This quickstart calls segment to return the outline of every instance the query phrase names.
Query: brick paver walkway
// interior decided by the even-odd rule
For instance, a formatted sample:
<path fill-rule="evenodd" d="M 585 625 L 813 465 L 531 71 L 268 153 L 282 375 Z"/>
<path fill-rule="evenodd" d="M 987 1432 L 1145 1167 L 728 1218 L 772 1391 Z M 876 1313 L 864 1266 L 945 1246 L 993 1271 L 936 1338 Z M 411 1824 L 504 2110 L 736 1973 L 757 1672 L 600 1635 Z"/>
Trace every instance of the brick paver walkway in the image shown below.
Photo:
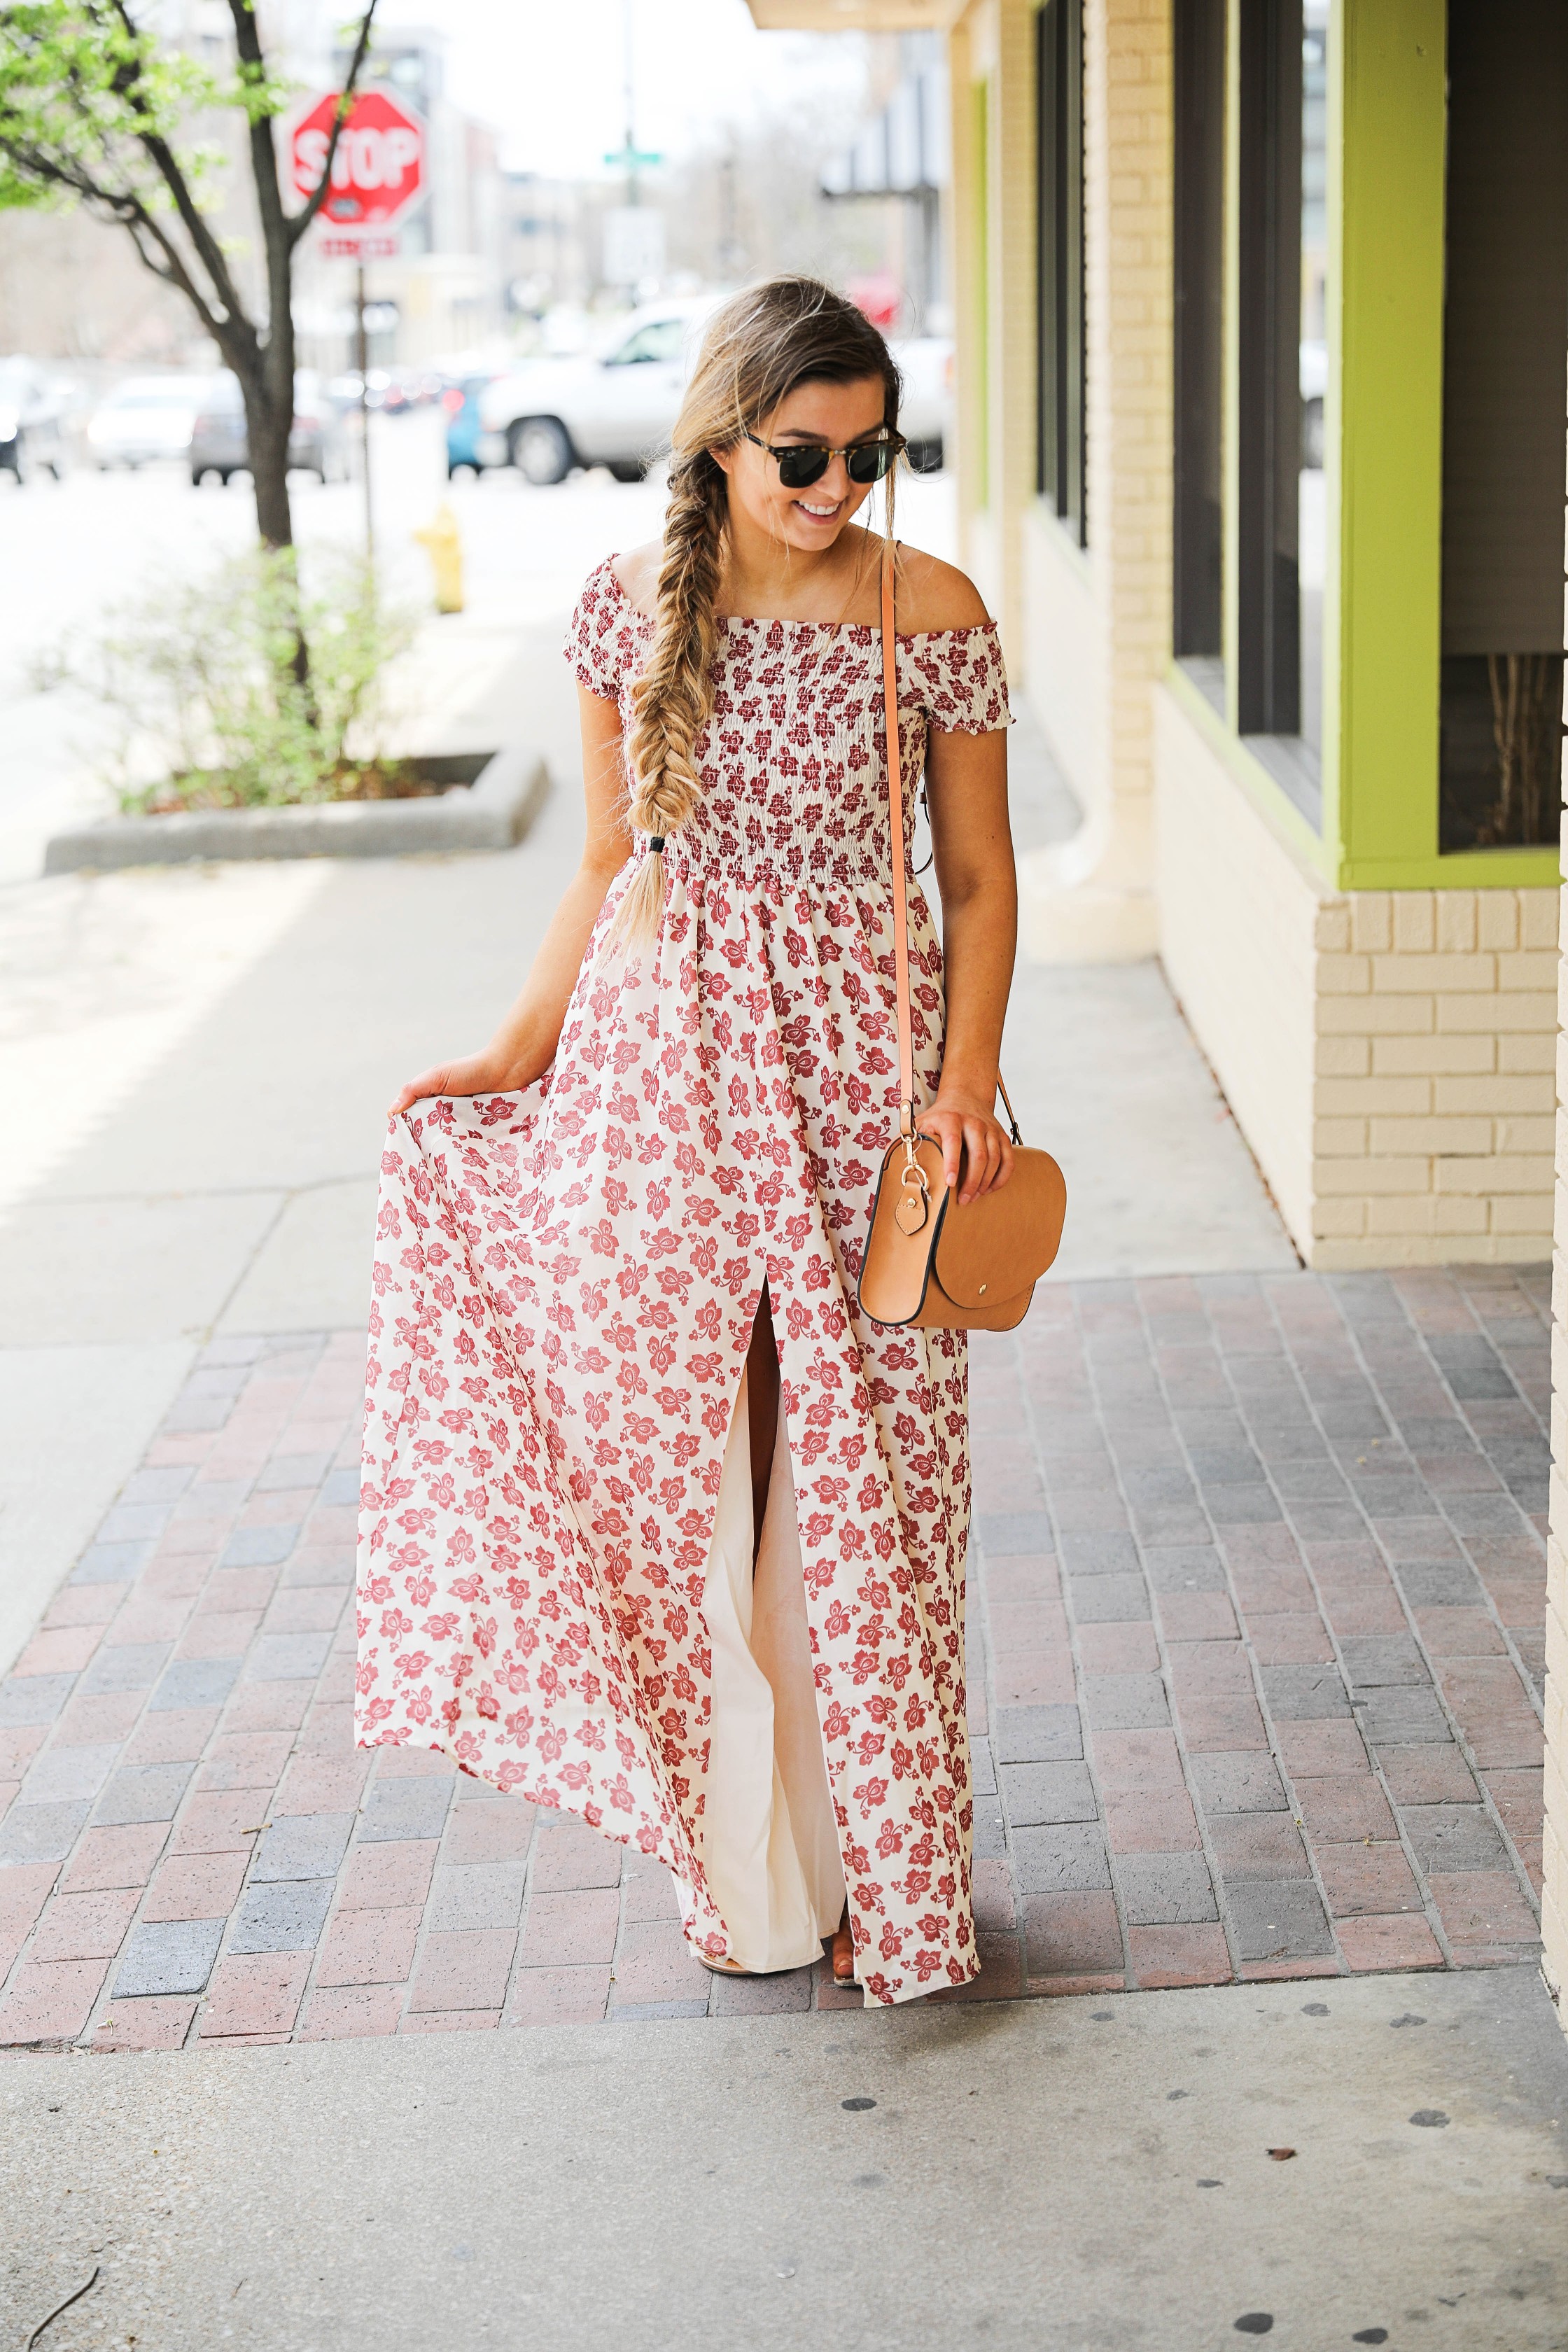
<path fill-rule="evenodd" d="M 1022 1333 L 975 1348 L 977 1549 L 970 1611 L 984 1997 L 1513 1960 L 1533 1948 L 1539 1869 L 1548 1359 L 1546 1276 L 1483 1274 L 1160 1279 L 1043 1289 Z M 609 2017 L 759 2011 L 858 2002 L 816 1970 L 757 1982 L 711 1979 L 685 1955 L 665 1874 L 573 1822 L 494 1794 L 426 1753 L 353 1749 L 351 1582 L 361 1338 L 316 1335 L 214 1345 L 0 1696 L 0 2042 L 119 2048 L 416 2032 Z"/>

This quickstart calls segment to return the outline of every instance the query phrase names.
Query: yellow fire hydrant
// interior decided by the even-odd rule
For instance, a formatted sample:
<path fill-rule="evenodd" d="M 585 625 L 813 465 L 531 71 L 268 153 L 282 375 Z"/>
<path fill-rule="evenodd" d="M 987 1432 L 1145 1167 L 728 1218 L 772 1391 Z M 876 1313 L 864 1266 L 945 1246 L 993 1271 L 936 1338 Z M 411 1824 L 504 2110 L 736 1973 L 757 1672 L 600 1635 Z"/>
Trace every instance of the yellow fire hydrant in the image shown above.
<path fill-rule="evenodd" d="M 464 610 L 462 547 L 458 524 L 450 505 L 443 502 L 430 525 L 413 533 L 414 538 L 426 549 L 433 566 L 436 609 L 442 614 L 458 614 Z"/>

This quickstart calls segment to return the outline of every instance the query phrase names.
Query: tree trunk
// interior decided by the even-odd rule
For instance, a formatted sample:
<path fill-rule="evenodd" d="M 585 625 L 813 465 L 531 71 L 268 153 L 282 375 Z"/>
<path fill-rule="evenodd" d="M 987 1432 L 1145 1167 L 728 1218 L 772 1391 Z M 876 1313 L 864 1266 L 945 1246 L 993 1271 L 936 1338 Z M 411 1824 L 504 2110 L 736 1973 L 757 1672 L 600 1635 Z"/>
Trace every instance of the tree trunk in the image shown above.
<path fill-rule="evenodd" d="M 287 478 L 289 444 L 292 423 L 292 394 L 280 409 L 267 391 L 258 387 L 255 398 L 246 386 L 247 425 L 258 532 L 263 546 L 273 551 L 293 546 L 290 501 Z"/>
<path fill-rule="evenodd" d="M 256 373 L 242 379 L 259 538 L 265 550 L 291 550 L 294 543 L 288 479 L 289 448 L 294 415 L 295 340 L 291 310 L 292 251 L 282 214 L 264 205 L 270 314 L 265 340 L 259 346 Z M 305 689 L 314 722 L 313 697 L 310 696 L 310 655 L 302 625 L 297 628 L 291 668 L 298 684 Z"/>
<path fill-rule="evenodd" d="M 269 421 L 264 475 L 261 466 L 255 468 L 258 521 L 263 544 L 272 547 L 292 546 L 293 538 L 287 482 L 288 449 L 294 411 L 295 339 L 292 311 L 294 245 L 280 206 L 269 200 L 261 205 L 268 282 L 268 325 L 260 356 L 265 406 Z M 264 126 L 270 163 L 272 125 Z M 268 182 L 268 196 L 275 194 L 275 176 Z M 258 174 L 258 189 L 260 195 L 263 175 Z"/>

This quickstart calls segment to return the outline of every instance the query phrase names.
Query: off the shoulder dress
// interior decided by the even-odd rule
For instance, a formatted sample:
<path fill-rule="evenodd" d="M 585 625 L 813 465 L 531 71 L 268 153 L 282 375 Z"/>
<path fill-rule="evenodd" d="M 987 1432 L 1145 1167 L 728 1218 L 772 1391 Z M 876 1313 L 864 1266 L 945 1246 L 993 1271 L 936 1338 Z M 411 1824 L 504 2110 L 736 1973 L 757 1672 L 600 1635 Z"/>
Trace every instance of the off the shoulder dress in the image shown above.
<path fill-rule="evenodd" d="M 636 866 L 612 887 L 545 1080 L 523 1095 L 428 1100 L 391 1123 L 384 1154 L 370 1350 L 360 1548 L 358 1738 L 434 1746 L 499 1788 L 573 1812 L 669 1865 L 693 1945 L 754 1969 L 814 1959 L 848 1895 L 860 1982 L 887 2004 L 975 1974 L 963 1617 L 969 1510 L 966 1358 L 962 1334 L 880 1328 L 858 1313 L 856 1285 L 876 1169 L 897 1122 L 889 850 L 879 633 L 867 626 L 723 620 L 698 808 L 667 847 L 667 907 L 655 947 L 625 967 L 600 962 L 599 943 Z M 908 839 L 929 734 L 1002 730 L 1009 717 L 998 638 L 989 625 L 900 638 L 896 647 Z M 579 679 L 627 714 L 651 629 L 605 564 L 586 583 L 566 647 Z M 765 1286 L 781 1365 L 780 1432 L 755 1572 L 742 1381 L 750 1333 Z M 935 1095 L 943 1041 L 942 952 L 920 887 L 909 889 L 918 1095 Z"/>

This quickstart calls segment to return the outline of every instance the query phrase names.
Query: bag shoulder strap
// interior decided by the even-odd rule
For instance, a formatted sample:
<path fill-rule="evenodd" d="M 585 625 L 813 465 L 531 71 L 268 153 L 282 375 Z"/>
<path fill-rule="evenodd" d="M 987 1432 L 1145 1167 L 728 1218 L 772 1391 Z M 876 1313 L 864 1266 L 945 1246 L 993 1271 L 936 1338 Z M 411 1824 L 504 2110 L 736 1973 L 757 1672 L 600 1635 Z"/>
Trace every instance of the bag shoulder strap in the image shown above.
<path fill-rule="evenodd" d="M 900 1089 L 900 1135 L 908 1141 L 914 1133 L 914 1086 L 911 1008 L 910 981 L 906 858 L 896 661 L 894 545 L 889 537 L 884 540 L 881 577 L 881 636 L 892 884 L 896 1008 Z M 1023 1142 L 1016 1118 L 1004 1083 L 998 1076 L 998 1087 L 1015 1144 Z"/>
<path fill-rule="evenodd" d="M 908 913 L 901 757 L 896 663 L 894 549 L 890 538 L 884 541 L 881 580 L 881 630 L 893 908 L 895 985 L 900 1095 L 900 1135 L 907 1139 L 913 1134 L 914 1097 L 912 1029 L 909 966 Z"/>

